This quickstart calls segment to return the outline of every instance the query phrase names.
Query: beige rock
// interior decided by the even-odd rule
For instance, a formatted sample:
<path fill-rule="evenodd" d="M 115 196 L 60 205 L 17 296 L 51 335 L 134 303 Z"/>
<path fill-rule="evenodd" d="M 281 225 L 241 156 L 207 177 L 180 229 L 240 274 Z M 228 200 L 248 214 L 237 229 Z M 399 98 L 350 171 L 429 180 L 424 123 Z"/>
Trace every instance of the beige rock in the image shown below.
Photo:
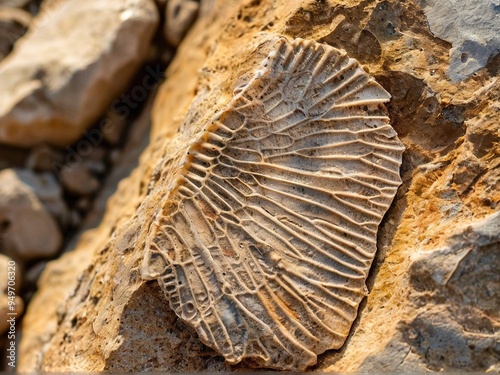
<path fill-rule="evenodd" d="M 129 80 L 143 61 L 148 51 L 150 42 L 158 22 L 157 10 L 152 0 L 114 1 L 89 0 L 84 2 L 64 1 L 46 10 L 42 9 L 34 25 L 18 44 L 9 57 L 0 64 L 0 142 L 23 146 L 31 146 L 43 142 L 59 145 L 67 145 L 81 137 L 83 132 L 109 105 L 114 97 L 124 90 Z"/>
<path fill-rule="evenodd" d="M 470 0 L 466 3 L 455 0 L 444 2 L 433 0 L 425 1 L 425 10 L 432 32 L 438 37 L 451 43 L 450 56 L 450 64 L 447 74 L 452 81 L 459 81 L 469 77 L 478 70 L 486 66 L 490 57 L 500 53 L 500 36 L 497 32 L 500 21 L 500 3 L 496 1 L 487 2 L 479 0 Z"/>
<path fill-rule="evenodd" d="M 493 62 L 460 83 L 452 83 L 447 76 L 450 45 L 434 37 L 430 31 L 425 13 L 417 1 L 362 2 L 353 0 L 331 1 L 234 1 L 215 2 L 211 11 L 201 12 L 201 17 L 181 45 L 155 101 L 150 145 L 143 153 L 139 166 L 118 188 L 99 227 L 83 235 L 74 252 L 51 264 L 62 272 L 58 277 L 67 283 L 51 295 L 52 283 L 42 281 L 39 295 L 35 297 L 26 316 L 24 330 L 29 333 L 21 344 L 22 371 L 98 371 L 116 369 L 122 371 L 190 371 L 242 368 L 225 366 L 223 358 L 201 344 L 195 332 L 182 324 L 169 307 L 156 284 L 141 281 L 139 272 L 144 244 L 140 235 L 142 228 L 152 223 L 153 215 L 145 206 L 158 207 L 162 201 L 153 192 L 155 187 L 169 185 L 163 173 L 169 168 L 166 156 L 179 150 L 168 146 L 178 132 L 190 141 L 189 124 L 209 121 L 215 109 L 222 108 L 230 99 L 241 73 L 251 70 L 251 55 L 259 46 L 259 31 L 265 31 L 324 42 L 346 51 L 361 62 L 392 96 L 388 109 L 392 124 L 406 147 L 401 170 L 403 183 L 379 230 L 377 255 L 368 280 L 369 295 L 362 304 L 350 335 L 341 349 L 320 355 L 314 370 L 342 372 L 353 371 L 476 371 L 495 370 L 499 321 L 488 295 L 498 289 L 491 267 L 497 262 L 498 236 L 488 234 L 498 218 L 500 195 L 500 156 L 498 126 L 500 91 Z M 77 270 L 67 267 L 84 255 Z M 447 280 L 439 275 L 447 275 L 456 266 L 457 271 Z"/>
<path fill-rule="evenodd" d="M 0 217 L 2 224 L 2 252 L 16 259 L 27 260 L 43 257 L 50 257 L 56 254 L 62 243 L 62 234 L 56 222 L 34 192 L 37 187 L 31 187 L 23 181 L 23 177 L 26 173 L 22 170 L 6 169 L 0 172 Z"/>
<path fill-rule="evenodd" d="M 60 178 L 63 185 L 65 189 L 72 194 L 83 196 L 92 194 L 96 192 L 99 188 L 100 184 L 96 177 L 94 176 L 86 165 L 82 164 L 74 167 L 65 166 L 61 171 Z"/>
<path fill-rule="evenodd" d="M 165 9 L 165 16 L 164 35 L 167 42 L 176 48 L 179 45 L 186 34 L 197 18 L 200 5 L 199 1 L 193 0 L 168 0 Z"/>
<path fill-rule="evenodd" d="M 97 245 L 94 241 L 108 236 L 99 235 L 95 232 L 86 232 L 91 228 L 95 228 L 103 218 L 107 200 L 116 189 L 121 179 L 129 175 L 137 162 L 141 152 L 146 146 L 148 142 L 150 122 L 150 105 L 147 105 L 143 115 L 133 127 L 130 138 L 112 172 L 103 188 L 96 198 L 93 210 L 87 216 L 78 237 L 79 250 L 68 252 L 55 262 L 50 262 L 38 282 L 39 290 L 32 303 L 28 306 L 29 312 L 23 321 L 23 338 L 19 350 L 19 369 L 30 371 L 40 367 L 44 348 L 48 346 L 57 329 L 60 316 L 59 312 L 63 311 L 65 302 L 78 285 L 80 276 L 91 264 L 93 252 L 87 250 Z M 126 207 L 126 203 L 135 193 L 130 194 L 125 191 L 124 200 L 118 205 Z M 76 241 L 71 241 L 66 250 L 74 250 Z M 82 241 L 87 243 L 88 247 L 81 247 Z M 81 218 L 77 218 L 80 225 Z"/>
<path fill-rule="evenodd" d="M 64 200 L 61 186 L 56 179 L 53 174 L 47 172 L 39 173 L 35 173 L 27 169 L 18 169 L 16 172 L 18 178 L 26 185 L 30 187 L 47 210 L 63 227 L 67 224 L 68 218 L 68 209 Z"/>

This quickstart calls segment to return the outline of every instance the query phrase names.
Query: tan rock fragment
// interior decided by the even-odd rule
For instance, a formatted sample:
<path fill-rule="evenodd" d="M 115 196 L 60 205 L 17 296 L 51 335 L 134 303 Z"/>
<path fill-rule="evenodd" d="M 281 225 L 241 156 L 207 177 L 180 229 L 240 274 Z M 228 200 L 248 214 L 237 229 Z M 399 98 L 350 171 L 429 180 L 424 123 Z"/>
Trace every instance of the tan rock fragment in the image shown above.
<path fill-rule="evenodd" d="M 36 195 L 33 188 L 24 182 L 22 178 L 24 172 L 13 169 L 0 170 L 0 218 L 2 225 L 2 252 L 17 259 L 25 261 L 41 257 L 50 257 L 56 254 L 62 242 L 62 235 L 57 223 Z"/>
<path fill-rule="evenodd" d="M 43 8 L 34 25 L 18 44 L 9 57 L 0 64 L 0 142 L 23 146 L 31 146 L 43 142 L 59 145 L 70 144 L 81 136 L 83 131 L 107 108 L 114 97 L 125 88 L 129 80 L 146 57 L 150 42 L 158 22 L 158 13 L 152 0 L 112 1 L 89 0 L 84 2 L 65 1 L 47 10 Z"/>

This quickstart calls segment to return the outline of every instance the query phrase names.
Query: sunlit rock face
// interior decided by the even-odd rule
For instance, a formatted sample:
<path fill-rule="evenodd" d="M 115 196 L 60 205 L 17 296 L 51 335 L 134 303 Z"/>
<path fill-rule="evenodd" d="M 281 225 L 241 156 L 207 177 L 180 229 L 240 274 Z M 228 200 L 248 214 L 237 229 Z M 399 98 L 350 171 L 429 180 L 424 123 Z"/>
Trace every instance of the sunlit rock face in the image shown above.
<path fill-rule="evenodd" d="M 449 78 L 450 44 L 432 33 L 424 6 L 418 1 L 235 1 L 202 1 L 198 20 L 180 45 L 153 107 L 150 143 L 134 172 L 120 183 L 98 228 L 82 234 L 81 241 L 61 258 L 49 264 L 40 281 L 38 292 L 28 306 L 20 349 L 22 371 L 230 371 L 249 367 L 300 368 L 320 372 L 498 371 L 498 323 L 495 270 L 500 176 L 498 55 L 489 57 L 486 66 L 457 83 Z M 369 128 L 362 145 L 351 120 L 343 142 L 353 142 L 341 159 L 332 149 L 343 150 L 336 128 L 325 120 L 328 132 L 312 150 L 300 143 L 318 124 L 300 122 L 305 113 L 326 120 L 328 109 L 304 106 L 294 114 L 298 128 L 262 127 L 270 134 L 242 134 L 243 129 L 255 129 L 265 107 L 286 111 L 308 96 L 305 77 L 298 75 L 295 90 L 266 107 L 258 82 L 280 81 L 272 63 L 279 60 L 280 35 L 285 38 L 286 56 L 296 56 L 295 48 L 320 52 L 324 58 L 356 59 L 366 73 L 356 68 L 385 102 L 368 105 L 369 115 L 380 117 L 378 130 Z M 382 214 L 399 181 L 395 177 L 368 211 L 359 197 L 379 196 L 371 187 L 379 169 L 398 170 L 389 162 L 396 154 L 371 165 L 379 151 L 367 152 L 360 162 L 353 154 L 365 147 L 374 148 L 397 137 L 405 147 L 400 172 L 402 183 L 378 228 L 375 257 L 366 279 L 375 236 L 356 251 L 346 245 L 355 239 L 330 241 L 340 228 L 371 233 L 379 219 L 364 220 L 362 215 Z M 257 320 L 241 319 L 253 336 L 260 324 L 265 345 L 246 346 L 235 328 L 224 335 L 209 335 L 215 313 L 265 307 Z M 339 190 L 332 183 L 339 174 L 355 173 L 362 164 L 371 180 L 364 192 L 356 190 L 359 180 L 354 180 L 349 195 L 327 196 L 321 189 Z M 342 284 L 364 294 L 365 277 L 368 293 L 357 309 L 355 324 L 350 324 L 360 294 L 352 292 L 336 302 L 341 289 L 328 294 L 328 287 Z M 195 255 L 211 253 L 213 270 L 183 273 L 183 269 L 202 270 Z M 254 271 L 236 256 L 248 253 L 252 244 L 255 268 L 263 277 L 243 277 Z M 288 284 L 304 289 L 293 291 L 296 303 L 284 292 L 284 275 L 297 274 Z M 218 265 L 244 268 L 237 281 Z M 292 349 L 296 355 L 276 356 L 273 344 Z M 312 260 L 322 257 L 321 270 L 311 272 Z M 322 294 L 306 292 L 323 283 L 327 290 Z M 203 285 L 212 285 L 207 304 L 203 298 Z M 304 316 L 293 331 L 290 315 Z M 343 225 L 332 219 L 339 213 L 348 214 Z M 183 230 L 183 243 L 177 240 L 172 229 Z M 335 319 L 337 324 L 316 328 L 327 319 Z M 334 346 L 332 330 L 342 330 Z M 309 187 L 294 193 L 289 179 L 298 187 Z M 267 115 L 274 121 L 281 116 L 270 110 Z M 355 229 L 349 219 L 367 224 Z M 299 177 L 302 172 L 314 175 L 314 180 Z M 323 351 L 337 346 L 349 332 L 340 349 Z M 209 253 L 202 248 L 213 239 Z M 331 214 L 327 231 L 323 220 Z M 248 298 L 233 309 L 238 298 Z M 256 292 L 244 294 L 252 284 Z M 273 138 L 274 148 L 264 144 Z M 234 208 L 244 199 L 243 209 Z M 387 125 L 387 117 L 398 138 Z M 270 166 L 261 174 L 264 162 Z"/>

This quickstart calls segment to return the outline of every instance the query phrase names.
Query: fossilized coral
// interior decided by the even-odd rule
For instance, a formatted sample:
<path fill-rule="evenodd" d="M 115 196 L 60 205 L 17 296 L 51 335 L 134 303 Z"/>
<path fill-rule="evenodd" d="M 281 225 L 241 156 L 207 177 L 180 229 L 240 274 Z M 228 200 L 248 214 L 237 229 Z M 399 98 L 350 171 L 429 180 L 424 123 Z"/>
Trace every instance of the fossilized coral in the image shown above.
<path fill-rule="evenodd" d="M 400 184 L 399 169 L 404 148 L 390 124 L 384 104 L 389 100 L 389 94 L 344 53 L 329 46 L 300 39 L 290 41 L 282 37 L 274 37 L 268 56 L 249 81 L 236 89 L 232 100 L 168 166 L 171 179 L 168 193 L 162 200 L 162 206 L 148 229 L 142 273 L 144 278 L 158 280 L 172 308 L 183 321 L 195 328 L 201 340 L 218 351 L 232 364 L 244 360 L 255 366 L 294 370 L 302 370 L 315 363 L 317 354 L 342 346 L 356 316 L 359 303 L 366 294 L 365 282 L 375 253 L 378 226 Z"/>

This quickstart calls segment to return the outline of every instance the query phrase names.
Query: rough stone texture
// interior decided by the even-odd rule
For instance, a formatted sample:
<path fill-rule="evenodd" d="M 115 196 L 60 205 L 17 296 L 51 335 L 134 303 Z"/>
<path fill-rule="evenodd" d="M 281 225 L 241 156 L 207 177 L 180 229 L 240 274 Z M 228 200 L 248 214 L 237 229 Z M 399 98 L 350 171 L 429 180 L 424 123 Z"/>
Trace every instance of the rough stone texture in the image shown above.
<path fill-rule="evenodd" d="M 457 371 L 486 369 L 490 371 L 499 371 L 500 339 L 500 275 L 497 271 L 500 266 L 500 213 L 498 212 L 483 219 L 458 229 L 453 233 L 445 246 L 416 252 L 411 257 L 412 263 L 408 271 L 410 291 L 408 295 L 408 305 L 403 311 L 403 315 L 397 327 L 398 333 L 383 350 L 368 357 L 359 367 L 359 371 L 376 372 L 391 371 L 391 366 L 397 365 L 398 371 Z"/>
<path fill-rule="evenodd" d="M 1 248 L 2 252 L 17 260 L 28 260 L 41 257 L 50 257 L 56 254 L 62 243 L 62 235 L 57 223 L 37 196 L 35 190 L 40 190 L 39 181 L 35 181 L 35 186 L 28 185 L 25 181 L 34 180 L 29 171 L 6 169 L 0 172 L 0 218 L 2 237 Z"/>
<path fill-rule="evenodd" d="M 455 0 L 445 2 L 437 0 L 424 0 L 425 10 L 430 26 L 431 31 L 438 37 L 451 43 L 450 56 L 450 64 L 447 74 L 453 82 L 465 79 L 478 70 L 486 66 L 490 57 L 500 53 L 500 36 L 497 31 L 500 23 L 500 3 L 496 0 L 489 1 L 477 0 L 470 0 L 466 2 Z"/>
<path fill-rule="evenodd" d="M 251 362 L 252 366 L 301 371 L 317 362 L 317 354 L 341 347 L 357 314 L 358 305 L 366 293 L 365 281 L 375 254 L 378 226 L 394 197 L 401 182 L 399 171 L 404 148 L 389 123 L 384 104 L 390 99 L 388 93 L 360 68 L 358 62 L 340 51 L 323 44 L 298 38 L 291 40 L 262 32 L 256 59 L 250 71 L 243 71 L 230 101 L 207 122 L 203 119 L 182 124 L 191 135 L 188 142 L 176 144 L 177 152 L 161 162 L 161 175 L 149 184 L 151 191 L 142 208 L 155 219 L 143 227 L 139 241 L 145 244 L 141 275 L 147 279 L 157 279 L 171 307 L 180 318 L 195 329 L 202 341 L 222 354 L 228 363 Z"/>
<path fill-rule="evenodd" d="M 43 8 L 26 35 L 17 43 L 13 52 L 0 63 L 0 142 L 23 146 L 31 146 L 43 142 L 59 145 L 69 144 L 78 139 L 82 133 L 107 108 L 114 97 L 121 92 L 147 55 L 151 39 L 158 22 L 156 6 L 152 0 L 109 1 L 92 0 L 84 2 L 60 1 L 50 7 Z"/>
<path fill-rule="evenodd" d="M 201 345 L 195 333 L 180 324 L 154 283 L 144 283 L 140 278 L 138 268 L 142 258 L 142 246 L 138 238 L 140 227 L 151 219 L 150 212 L 137 209 L 148 196 L 163 168 L 158 162 L 177 148 L 167 146 L 181 124 L 206 119 L 229 99 L 240 73 L 248 70 L 247 59 L 258 47 L 257 32 L 267 31 L 321 41 L 346 50 L 349 55 L 358 59 L 392 96 L 388 108 L 392 123 L 406 147 L 402 169 L 403 184 L 379 231 L 377 256 L 368 283 L 370 293 L 363 304 L 350 336 L 341 350 L 328 352 L 318 358 L 317 371 L 428 371 L 441 369 L 452 371 L 493 371 L 498 361 L 498 299 L 487 295 L 498 290 L 497 281 L 491 271 L 498 261 L 498 234 L 489 234 L 498 217 L 500 194 L 500 157 L 498 119 L 500 112 L 500 89 L 496 56 L 468 79 L 455 83 L 447 77 L 450 45 L 431 34 L 423 7 L 416 1 L 238 1 L 202 2 L 199 20 L 180 46 L 154 105 L 151 143 L 143 153 L 139 166 L 118 188 L 99 227 L 83 236 L 75 250 L 49 266 L 59 269 L 66 285 L 57 284 L 58 292 L 52 295 L 53 283 L 42 279 L 51 275 L 48 269 L 40 282 L 41 291 L 29 307 L 23 330 L 31 333 L 22 340 L 20 354 L 22 371 L 93 371 L 111 369 L 173 371 L 231 369 L 212 351 Z M 79 264 L 75 270 L 64 264 Z M 190 136 L 182 126 L 180 133 Z M 47 330 L 43 322 L 51 322 Z"/>

